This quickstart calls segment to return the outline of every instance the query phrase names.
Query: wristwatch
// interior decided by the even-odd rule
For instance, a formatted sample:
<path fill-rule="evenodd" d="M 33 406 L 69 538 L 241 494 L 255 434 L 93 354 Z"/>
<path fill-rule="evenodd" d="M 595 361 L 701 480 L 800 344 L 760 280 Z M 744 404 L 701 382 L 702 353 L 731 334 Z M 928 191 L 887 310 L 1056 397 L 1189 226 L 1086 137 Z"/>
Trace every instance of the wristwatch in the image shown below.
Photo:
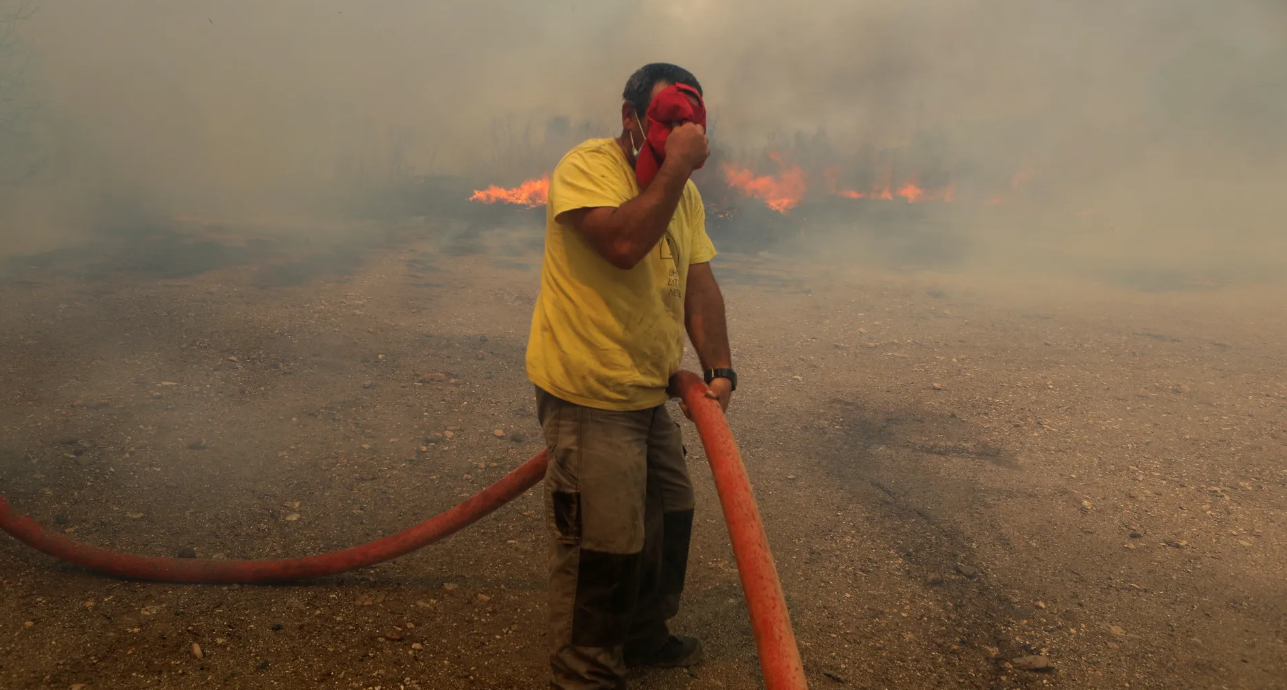
<path fill-rule="evenodd" d="M 736 391 L 737 387 L 737 376 L 735 372 L 732 368 L 717 368 L 704 371 L 704 380 L 708 386 L 715 378 L 724 378 L 729 380 L 732 385 L 731 391 Z"/>

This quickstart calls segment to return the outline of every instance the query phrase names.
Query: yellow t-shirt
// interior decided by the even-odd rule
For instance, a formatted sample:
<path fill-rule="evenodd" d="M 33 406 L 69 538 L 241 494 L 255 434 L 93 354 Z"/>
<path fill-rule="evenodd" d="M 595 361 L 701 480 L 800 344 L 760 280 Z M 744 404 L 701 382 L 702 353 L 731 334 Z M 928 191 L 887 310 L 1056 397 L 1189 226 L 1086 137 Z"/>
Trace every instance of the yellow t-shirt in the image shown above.
<path fill-rule="evenodd" d="M 529 380 L 550 394 L 586 407 L 624 411 L 645 409 L 666 403 L 666 383 L 680 366 L 684 350 L 684 301 L 689 265 L 709 261 L 717 254 L 705 230 L 704 207 L 695 185 L 689 180 L 662 242 L 631 270 L 618 269 L 597 253 L 574 228 L 556 223 L 557 215 L 577 208 L 618 207 L 641 193 L 633 169 L 614 138 L 588 140 L 568 153 L 556 167 L 550 179 L 541 285 L 534 312 L 526 358 Z"/>

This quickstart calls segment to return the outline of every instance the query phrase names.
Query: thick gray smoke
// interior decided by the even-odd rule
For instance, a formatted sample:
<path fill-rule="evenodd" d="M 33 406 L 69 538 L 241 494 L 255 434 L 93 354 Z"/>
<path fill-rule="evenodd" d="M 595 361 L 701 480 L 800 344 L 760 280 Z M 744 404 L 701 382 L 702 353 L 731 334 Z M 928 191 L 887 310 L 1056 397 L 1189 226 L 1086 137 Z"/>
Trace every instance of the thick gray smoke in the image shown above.
<path fill-rule="evenodd" d="M 791 149 L 806 165 L 811 196 L 820 190 L 824 167 L 839 171 L 842 183 L 863 183 L 893 168 L 952 181 L 955 206 L 949 220 L 959 233 L 994 248 L 1026 243 L 1064 261 L 1105 260 L 1216 270 L 1273 270 L 1287 254 L 1287 196 L 1280 191 L 1287 166 L 1287 8 L 1276 0 L 1163 0 L 1062 2 L 1054 0 L 733 2 L 726 0 L 423 3 L 325 0 L 234 1 L 204 5 L 147 0 L 28 2 L 37 11 L 6 35 L 0 84 L 11 91 L 0 142 L 6 189 L 0 197 L 0 237 L 9 251 L 31 251 L 68 234 L 175 217 L 247 218 L 331 213 L 336 189 L 373 188 L 421 176 L 459 176 L 473 183 L 512 184 L 550 168 L 562 148 L 580 136 L 614 132 L 621 86 L 631 70 L 653 59 L 680 63 L 700 76 L 714 115 L 712 133 L 727 158 L 753 164 L 769 149 Z M 990 257 L 1023 264 L 1039 254 L 1028 252 Z M 7 13 L 19 1 L 0 0 Z"/>

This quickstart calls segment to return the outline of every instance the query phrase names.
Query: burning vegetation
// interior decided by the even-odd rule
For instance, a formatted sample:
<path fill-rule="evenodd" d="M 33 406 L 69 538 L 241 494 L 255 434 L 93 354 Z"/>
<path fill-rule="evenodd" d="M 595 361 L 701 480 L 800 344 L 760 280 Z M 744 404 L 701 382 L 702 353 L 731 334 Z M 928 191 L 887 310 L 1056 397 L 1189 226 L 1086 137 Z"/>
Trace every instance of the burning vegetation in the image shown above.
<path fill-rule="evenodd" d="M 894 183 L 890 174 L 884 175 L 882 180 L 865 187 L 848 187 L 839 185 L 839 166 L 830 166 L 817 175 L 810 175 L 798 164 L 784 164 L 780 155 L 769 153 L 770 159 L 778 163 L 779 169 L 776 173 L 757 173 L 748 165 L 725 162 L 720 166 L 724 188 L 740 197 L 758 200 L 770 209 L 784 215 L 796 208 L 811 194 L 855 200 L 901 201 L 909 204 L 931 202 L 951 203 L 957 198 L 950 176 L 945 184 L 935 186 L 921 183 L 919 174 L 910 175 Z M 491 185 L 484 189 L 475 190 L 469 200 L 486 204 L 505 203 L 532 208 L 546 204 L 549 185 L 549 174 L 529 180 L 511 188 Z M 1026 167 L 1014 176 L 1007 191 L 987 196 L 987 204 L 1002 205 L 1010 193 L 1019 189 L 1035 173 Z"/>
<path fill-rule="evenodd" d="M 865 205 L 939 205 L 950 204 L 998 206 L 1013 202 L 1021 193 L 1030 193 L 1037 174 L 1035 167 L 1020 157 L 1002 161 L 989 161 L 984 165 L 952 155 L 948 147 L 928 132 L 919 132 L 903 144 L 889 147 L 863 147 L 847 150 L 822 132 L 770 138 L 762 148 L 732 150 L 716 147 L 707 166 L 693 175 L 712 216 L 730 216 L 739 207 L 757 206 L 773 212 L 772 216 L 800 218 L 805 207 L 829 206 L 839 213 L 859 200 Z M 546 203 L 549 184 L 548 171 L 511 187 L 494 184 L 473 190 L 470 202 L 536 208 Z M 559 144 L 523 157 L 522 163 L 501 167 L 535 172 L 548 169 L 549 161 L 575 143 L 572 133 L 547 126 L 545 138 Z M 594 134 L 582 126 L 575 135 L 588 137 Z"/>
<path fill-rule="evenodd" d="M 726 163 L 723 169 L 728 187 L 747 197 L 759 199 L 769 208 L 784 214 L 799 204 L 807 189 L 804 173 L 798 165 L 793 165 L 776 175 L 755 175 L 750 169 Z"/>
<path fill-rule="evenodd" d="M 528 180 L 513 188 L 503 188 L 493 184 L 482 190 L 475 190 L 469 200 L 488 204 L 492 204 L 497 202 L 521 205 L 531 208 L 543 205 L 547 202 L 549 185 L 549 175 L 540 178 Z"/>

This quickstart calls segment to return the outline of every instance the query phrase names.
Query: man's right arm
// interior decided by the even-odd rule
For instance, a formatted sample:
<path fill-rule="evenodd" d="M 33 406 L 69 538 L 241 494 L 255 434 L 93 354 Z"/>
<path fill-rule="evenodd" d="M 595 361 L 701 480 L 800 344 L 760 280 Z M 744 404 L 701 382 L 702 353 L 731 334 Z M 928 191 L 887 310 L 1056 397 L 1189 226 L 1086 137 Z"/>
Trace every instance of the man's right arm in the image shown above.
<path fill-rule="evenodd" d="M 594 250 L 615 267 L 625 270 L 633 268 L 657 245 L 671 221 L 692 171 L 704 162 L 710 151 L 701 126 L 687 124 L 673 130 L 667 140 L 665 159 L 650 185 L 640 195 L 618 207 L 579 208 L 560 214 L 558 221 L 572 226 Z"/>

